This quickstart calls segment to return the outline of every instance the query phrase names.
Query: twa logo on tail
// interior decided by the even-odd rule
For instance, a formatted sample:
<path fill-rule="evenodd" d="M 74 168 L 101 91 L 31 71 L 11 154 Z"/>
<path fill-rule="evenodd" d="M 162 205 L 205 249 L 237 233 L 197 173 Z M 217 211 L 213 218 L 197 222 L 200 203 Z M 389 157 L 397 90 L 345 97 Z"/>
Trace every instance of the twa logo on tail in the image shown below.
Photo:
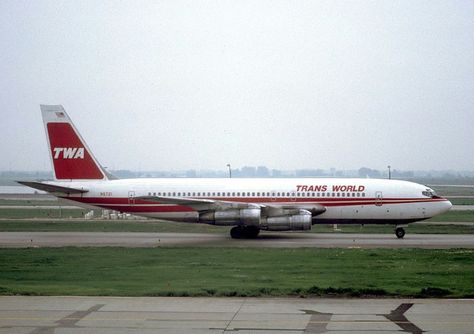
<path fill-rule="evenodd" d="M 106 173 L 94 157 L 83 139 L 78 132 L 64 109 L 61 105 L 41 105 L 42 115 L 48 141 L 50 155 L 53 166 L 55 180 L 104 180 L 108 179 Z"/>
<path fill-rule="evenodd" d="M 60 158 L 65 159 L 84 159 L 84 149 L 83 147 L 79 148 L 64 148 L 56 147 L 52 150 L 54 150 L 54 154 L 53 158 L 56 159 Z"/>

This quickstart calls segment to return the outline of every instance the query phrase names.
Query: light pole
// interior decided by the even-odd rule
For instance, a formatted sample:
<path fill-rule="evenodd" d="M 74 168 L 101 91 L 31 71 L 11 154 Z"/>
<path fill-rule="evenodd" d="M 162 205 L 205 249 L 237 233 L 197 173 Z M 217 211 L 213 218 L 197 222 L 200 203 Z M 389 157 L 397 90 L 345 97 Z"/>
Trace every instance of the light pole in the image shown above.
<path fill-rule="evenodd" d="M 229 170 L 229 178 L 232 178 L 231 165 L 229 164 L 227 164 L 227 166 Z"/>
<path fill-rule="evenodd" d="M 388 167 L 388 178 L 391 179 L 391 166 L 390 165 L 386 166 Z"/>

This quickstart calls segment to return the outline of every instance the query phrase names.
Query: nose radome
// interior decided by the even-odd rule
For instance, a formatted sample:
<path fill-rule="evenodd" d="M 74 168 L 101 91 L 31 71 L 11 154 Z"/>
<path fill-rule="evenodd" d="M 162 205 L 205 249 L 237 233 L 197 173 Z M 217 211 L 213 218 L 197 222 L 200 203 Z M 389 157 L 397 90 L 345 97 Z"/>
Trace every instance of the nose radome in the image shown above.
<path fill-rule="evenodd" d="M 450 210 L 452 207 L 452 203 L 448 200 L 446 200 L 445 205 L 446 207 L 445 212 Z"/>

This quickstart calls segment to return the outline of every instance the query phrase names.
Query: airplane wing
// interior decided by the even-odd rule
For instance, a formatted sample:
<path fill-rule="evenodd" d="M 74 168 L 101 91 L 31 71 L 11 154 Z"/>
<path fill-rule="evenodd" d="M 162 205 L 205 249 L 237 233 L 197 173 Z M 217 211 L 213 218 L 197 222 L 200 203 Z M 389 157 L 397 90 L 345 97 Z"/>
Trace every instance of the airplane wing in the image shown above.
<path fill-rule="evenodd" d="M 197 211 L 220 210 L 238 209 L 261 208 L 265 215 L 270 216 L 277 216 L 294 211 L 296 211 L 303 209 L 310 211 L 314 216 L 325 212 L 326 208 L 322 205 L 313 203 L 305 207 L 294 205 L 279 205 L 267 204 L 223 201 L 208 199 L 201 199 L 177 197 L 140 196 L 135 199 L 157 202 L 164 204 L 169 204 L 189 206 L 190 207 Z"/>
<path fill-rule="evenodd" d="M 250 203 L 234 202 L 223 201 L 208 199 L 200 199 L 177 197 L 170 197 L 148 196 L 141 196 L 135 198 L 137 199 L 161 203 L 164 204 L 172 204 L 179 205 L 188 206 L 198 211 L 215 210 L 241 209 L 252 208 L 261 208 L 266 206 L 264 205 Z"/>
<path fill-rule="evenodd" d="M 30 181 L 14 181 L 16 182 L 23 185 L 36 189 L 44 191 L 51 193 L 70 194 L 76 194 L 85 193 L 89 191 L 87 190 L 67 187 L 54 185 L 40 182 Z"/>

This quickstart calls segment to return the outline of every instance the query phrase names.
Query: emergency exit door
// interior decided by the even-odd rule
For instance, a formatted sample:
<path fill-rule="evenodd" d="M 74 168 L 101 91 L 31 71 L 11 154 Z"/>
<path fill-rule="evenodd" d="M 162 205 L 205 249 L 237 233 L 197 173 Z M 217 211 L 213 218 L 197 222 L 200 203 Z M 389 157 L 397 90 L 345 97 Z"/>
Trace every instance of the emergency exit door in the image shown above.
<path fill-rule="evenodd" d="M 135 203 L 135 192 L 133 191 L 129 191 L 128 194 L 128 204 L 130 205 L 134 205 Z"/>

